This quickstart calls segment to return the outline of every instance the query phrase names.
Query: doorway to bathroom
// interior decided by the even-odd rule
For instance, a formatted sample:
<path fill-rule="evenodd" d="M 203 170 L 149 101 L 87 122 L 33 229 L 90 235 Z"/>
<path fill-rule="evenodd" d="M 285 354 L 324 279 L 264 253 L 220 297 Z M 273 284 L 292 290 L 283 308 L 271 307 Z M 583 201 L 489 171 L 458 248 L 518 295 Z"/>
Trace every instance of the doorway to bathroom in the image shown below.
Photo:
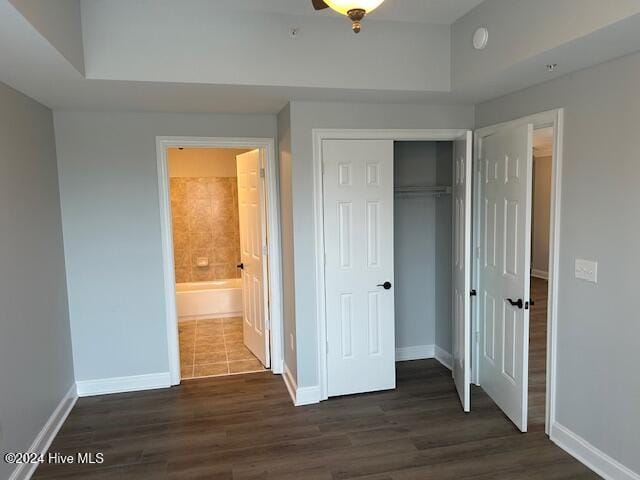
<path fill-rule="evenodd" d="M 162 221 L 169 360 L 173 385 L 188 379 L 239 374 L 270 370 L 281 374 L 281 308 L 279 231 L 278 210 L 273 144 L 272 139 L 213 139 L 164 137 L 158 139 L 160 190 Z"/>

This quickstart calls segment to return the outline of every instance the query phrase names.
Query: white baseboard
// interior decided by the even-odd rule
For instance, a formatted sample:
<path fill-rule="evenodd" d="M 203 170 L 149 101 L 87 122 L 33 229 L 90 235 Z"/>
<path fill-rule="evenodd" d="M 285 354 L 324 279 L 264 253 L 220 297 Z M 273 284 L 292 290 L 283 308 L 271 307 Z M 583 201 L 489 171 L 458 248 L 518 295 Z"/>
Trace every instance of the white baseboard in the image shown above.
<path fill-rule="evenodd" d="M 78 397 L 84 397 L 98 395 L 156 389 L 163 388 L 167 388 L 171 386 L 171 376 L 169 372 L 121 377 L 116 377 L 93 380 L 78 381 L 77 385 Z"/>
<path fill-rule="evenodd" d="M 442 365 L 451 370 L 452 368 L 452 355 L 448 352 L 436 345 L 421 345 L 417 346 L 401 347 L 396 348 L 396 362 L 407 361 L 436 358 Z"/>
<path fill-rule="evenodd" d="M 278 374 L 282 375 L 284 372 L 284 364 L 283 360 L 282 360 L 275 362 L 272 358 L 271 365 L 271 370 L 273 374 Z"/>
<path fill-rule="evenodd" d="M 551 440 L 568 453 L 599 475 L 608 480 L 640 480 L 640 474 L 634 472 L 609 456 L 561 424 L 554 422 L 551 427 L 550 436 Z"/>
<path fill-rule="evenodd" d="M 300 406 L 320 403 L 320 390 L 319 386 L 303 387 L 298 387 L 296 382 L 291 372 L 286 364 L 284 364 L 283 370 L 283 379 L 290 395 L 295 406 Z"/>
<path fill-rule="evenodd" d="M 178 321 L 179 323 L 192 321 L 197 320 L 203 320 L 214 319 L 221 318 L 219 319 L 229 318 L 242 317 L 244 312 L 240 311 L 241 312 L 233 312 L 213 314 L 193 315 L 178 316 Z"/>
<path fill-rule="evenodd" d="M 435 344 L 435 358 L 444 366 L 450 370 L 452 370 L 453 366 L 453 359 L 451 354 Z"/>
<path fill-rule="evenodd" d="M 396 361 L 407 361 L 425 359 L 429 359 L 434 358 L 435 352 L 434 345 L 417 345 L 419 346 L 397 347 L 396 350 Z"/>
<path fill-rule="evenodd" d="M 532 269 L 531 274 L 533 277 L 543 279 L 548 281 L 549 275 L 547 271 L 545 271 L 535 269 Z"/>
<path fill-rule="evenodd" d="M 77 398 L 76 386 L 74 383 L 57 406 L 47 421 L 34 440 L 27 452 L 45 454 L 48 450 L 51 444 L 76 402 Z M 39 463 L 32 464 L 24 464 L 18 465 L 9 478 L 9 480 L 27 480 L 31 478 Z"/>

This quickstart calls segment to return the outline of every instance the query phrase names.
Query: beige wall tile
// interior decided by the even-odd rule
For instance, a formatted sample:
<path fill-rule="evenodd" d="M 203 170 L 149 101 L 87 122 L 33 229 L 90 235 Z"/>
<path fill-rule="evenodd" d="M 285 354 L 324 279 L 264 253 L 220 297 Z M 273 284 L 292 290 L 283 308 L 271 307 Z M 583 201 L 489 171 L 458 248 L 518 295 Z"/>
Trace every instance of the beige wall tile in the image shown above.
<path fill-rule="evenodd" d="M 174 178 L 170 180 L 174 243 L 174 259 L 176 267 L 176 282 L 207 281 L 240 277 L 240 271 L 235 267 L 240 261 L 238 202 L 236 178 L 230 177 L 204 177 L 200 178 Z M 197 257 L 208 257 L 209 267 L 196 267 Z"/>

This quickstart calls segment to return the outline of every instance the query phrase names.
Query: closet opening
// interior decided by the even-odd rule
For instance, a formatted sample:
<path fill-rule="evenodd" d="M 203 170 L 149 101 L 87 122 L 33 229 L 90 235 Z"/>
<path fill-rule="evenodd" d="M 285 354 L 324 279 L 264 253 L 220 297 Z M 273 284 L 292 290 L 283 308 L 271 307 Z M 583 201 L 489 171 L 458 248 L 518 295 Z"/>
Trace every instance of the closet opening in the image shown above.
<path fill-rule="evenodd" d="M 448 369 L 452 369 L 452 252 L 453 204 L 452 196 L 453 174 L 453 141 L 399 141 L 394 143 L 394 248 L 396 361 L 405 361 L 435 358 Z"/>

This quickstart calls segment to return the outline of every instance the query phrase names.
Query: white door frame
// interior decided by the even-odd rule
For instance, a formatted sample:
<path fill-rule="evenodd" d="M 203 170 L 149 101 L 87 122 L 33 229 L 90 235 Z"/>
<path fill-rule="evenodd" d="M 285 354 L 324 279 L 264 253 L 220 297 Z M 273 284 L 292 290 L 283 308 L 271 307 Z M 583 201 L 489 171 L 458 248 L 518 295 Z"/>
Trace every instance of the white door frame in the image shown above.
<path fill-rule="evenodd" d="M 328 399 L 327 339 L 326 331 L 327 325 L 325 307 L 326 299 L 324 257 L 325 252 L 324 237 L 324 220 L 322 146 L 323 140 L 368 140 L 419 141 L 454 141 L 468 131 L 467 129 L 312 129 L 313 141 L 314 208 L 315 242 L 316 300 L 317 353 L 318 371 L 318 380 L 320 388 L 320 401 Z"/>
<path fill-rule="evenodd" d="M 564 114 L 564 109 L 560 108 L 535 114 L 507 122 L 478 129 L 474 136 L 474 208 L 473 233 L 474 237 L 473 288 L 479 291 L 479 235 L 480 202 L 479 197 L 479 170 L 480 138 L 487 136 L 506 126 L 517 126 L 525 124 L 533 124 L 534 129 L 553 126 L 554 134 L 554 141 L 552 153 L 552 175 L 549 250 L 549 294 L 547 310 L 547 345 L 545 427 L 545 431 L 549 436 L 551 425 L 555 424 L 557 337 L 557 315 L 561 204 Z M 473 306 L 472 325 L 475 340 L 472 344 L 473 353 L 472 380 L 479 386 L 479 323 L 478 300 Z"/>
<path fill-rule="evenodd" d="M 168 349 L 168 356 L 171 385 L 180 384 L 180 364 L 176 299 L 174 255 L 169 183 L 168 158 L 167 152 L 169 148 L 185 147 L 196 148 L 233 148 L 260 149 L 265 160 L 266 214 L 266 223 L 268 230 L 268 289 L 269 293 L 268 320 L 271 348 L 271 369 L 274 374 L 281 374 L 283 370 L 283 321 L 280 222 L 279 195 L 277 184 L 277 170 L 274 138 L 216 137 L 201 137 L 157 136 L 156 141 L 158 179 L 160 210 L 165 306 L 165 315 Z"/>

